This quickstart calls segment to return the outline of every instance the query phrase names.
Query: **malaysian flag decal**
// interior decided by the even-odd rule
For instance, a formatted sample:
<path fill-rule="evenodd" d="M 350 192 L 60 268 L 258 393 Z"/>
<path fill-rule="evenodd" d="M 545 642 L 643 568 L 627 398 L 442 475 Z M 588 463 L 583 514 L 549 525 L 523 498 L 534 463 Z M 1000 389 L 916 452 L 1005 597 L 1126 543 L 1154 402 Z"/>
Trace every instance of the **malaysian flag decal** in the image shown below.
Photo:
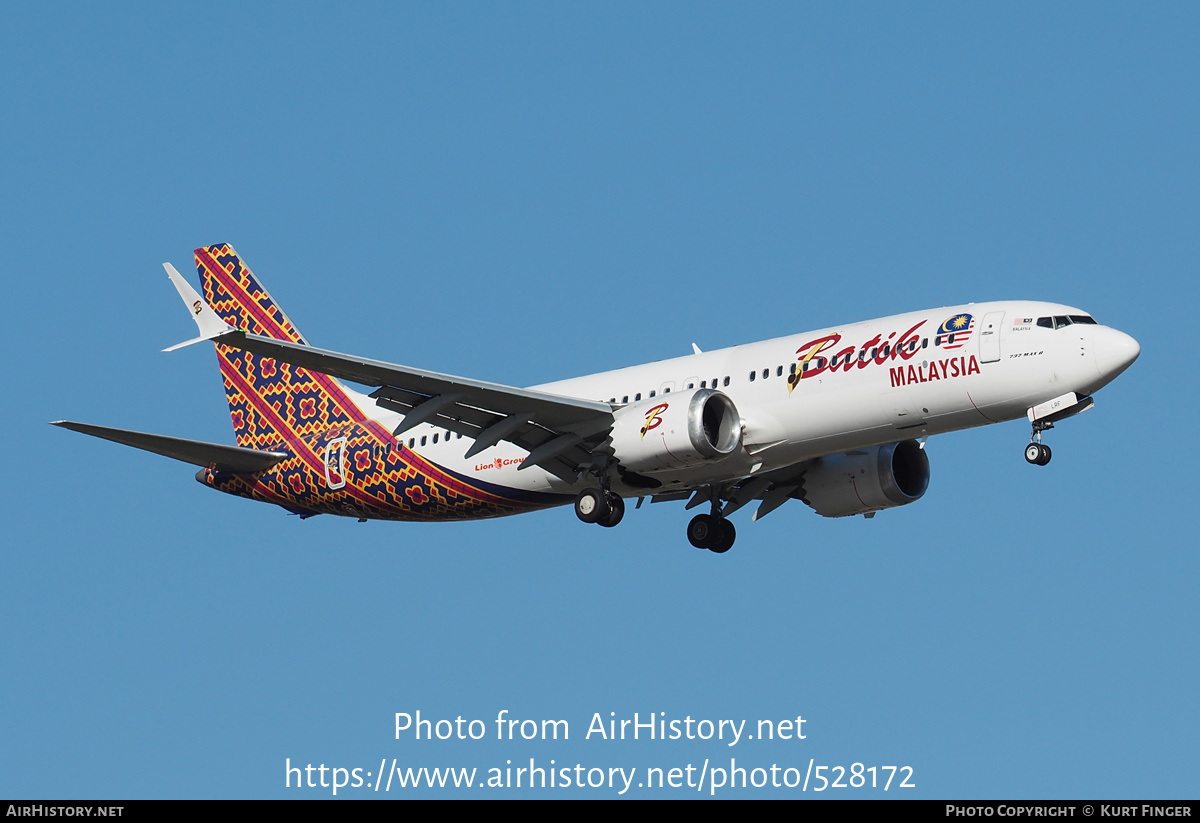
<path fill-rule="evenodd" d="M 974 326 L 972 315 L 963 313 L 953 316 L 944 321 L 939 328 L 934 342 L 935 346 L 950 350 L 961 348 L 969 339 Z"/>

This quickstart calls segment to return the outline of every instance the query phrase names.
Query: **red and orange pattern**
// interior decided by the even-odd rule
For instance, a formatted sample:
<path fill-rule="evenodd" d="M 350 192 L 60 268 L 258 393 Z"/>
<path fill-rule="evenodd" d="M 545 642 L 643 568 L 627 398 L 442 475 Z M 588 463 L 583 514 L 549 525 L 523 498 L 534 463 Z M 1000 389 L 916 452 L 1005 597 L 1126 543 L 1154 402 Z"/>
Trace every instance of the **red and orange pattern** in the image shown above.
<path fill-rule="evenodd" d="M 220 491 L 272 503 L 301 514 L 329 513 L 373 519 L 412 520 L 460 520 L 509 515 L 560 504 L 566 497 L 492 487 L 486 489 L 428 461 L 396 441 L 384 426 L 366 416 L 333 378 L 217 343 L 216 349 L 238 444 L 251 449 L 289 452 L 292 456 L 266 471 L 247 475 L 201 469 L 196 479 Z M 226 323 L 248 332 L 307 345 L 303 337 L 229 245 L 221 244 L 195 250 L 195 258 L 205 300 Z M 324 461 L 331 452 L 338 456 L 338 482 L 333 483 Z M 344 452 L 335 442 L 345 438 Z"/>

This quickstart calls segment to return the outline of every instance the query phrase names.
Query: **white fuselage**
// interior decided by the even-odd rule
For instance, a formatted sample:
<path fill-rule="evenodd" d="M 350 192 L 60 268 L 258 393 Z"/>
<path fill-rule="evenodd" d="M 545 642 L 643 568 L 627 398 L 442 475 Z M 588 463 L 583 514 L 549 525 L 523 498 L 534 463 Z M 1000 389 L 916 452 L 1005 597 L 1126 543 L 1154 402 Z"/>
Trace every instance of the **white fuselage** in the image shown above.
<path fill-rule="evenodd" d="M 743 422 L 742 448 L 725 458 L 658 475 L 660 491 L 681 490 L 769 471 L 823 456 L 1023 417 L 1031 407 L 1069 392 L 1088 396 L 1116 377 L 1138 356 L 1137 341 L 1117 330 L 1095 324 L 1083 311 L 1058 304 L 1015 301 L 972 304 L 903 314 L 646 364 L 532 387 L 543 392 L 625 406 L 697 387 L 714 388 L 732 398 Z M 466 460 L 463 456 L 471 441 L 427 423 L 405 432 L 402 439 L 422 455 L 452 471 L 483 482 L 533 491 L 572 492 L 578 487 L 535 467 L 517 471 L 527 452 L 505 441 Z M 379 408 L 367 397 L 354 395 L 365 412 L 393 428 L 403 416 Z M 1080 321 L 1058 327 L 1038 325 L 1038 319 L 1081 317 Z M 965 324 L 952 341 L 943 326 L 954 321 Z M 630 495 L 647 493 L 614 483 L 614 490 Z M 795 369 L 804 377 L 789 381 Z"/>

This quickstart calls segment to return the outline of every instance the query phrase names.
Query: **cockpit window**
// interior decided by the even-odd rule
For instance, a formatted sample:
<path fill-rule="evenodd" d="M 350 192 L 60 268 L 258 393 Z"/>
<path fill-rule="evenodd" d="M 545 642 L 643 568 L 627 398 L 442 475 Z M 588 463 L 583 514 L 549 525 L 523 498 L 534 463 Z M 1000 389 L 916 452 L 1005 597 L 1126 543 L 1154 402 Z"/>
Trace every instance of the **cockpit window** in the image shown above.
<path fill-rule="evenodd" d="M 1085 324 L 1096 325 L 1097 323 L 1091 316 L 1085 315 L 1073 315 L 1069 316 L 1040 317 L 1037 321 L 1038 326 L 1052 329 L 1061 328 L 1074 324 Z"/>

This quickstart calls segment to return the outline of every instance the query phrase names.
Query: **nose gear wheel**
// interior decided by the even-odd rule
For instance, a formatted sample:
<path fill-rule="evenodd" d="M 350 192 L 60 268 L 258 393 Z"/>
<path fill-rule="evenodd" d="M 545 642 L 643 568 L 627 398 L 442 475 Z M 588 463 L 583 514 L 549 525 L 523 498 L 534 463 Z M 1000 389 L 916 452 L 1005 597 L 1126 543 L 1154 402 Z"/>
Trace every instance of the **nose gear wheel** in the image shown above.
<path fill-rule="evenodd" d="M 1053 423 L 1044 421 L 1034 421 L 1031 441 L 1025 448 L 1024 455 L 1027 462 L 1034 465 L 1045 466 L 1050 462 L 1052 454 L 1049 446 L 1041 443 L 1041 432 L 1048 429 L 1053 428 Z"/>

